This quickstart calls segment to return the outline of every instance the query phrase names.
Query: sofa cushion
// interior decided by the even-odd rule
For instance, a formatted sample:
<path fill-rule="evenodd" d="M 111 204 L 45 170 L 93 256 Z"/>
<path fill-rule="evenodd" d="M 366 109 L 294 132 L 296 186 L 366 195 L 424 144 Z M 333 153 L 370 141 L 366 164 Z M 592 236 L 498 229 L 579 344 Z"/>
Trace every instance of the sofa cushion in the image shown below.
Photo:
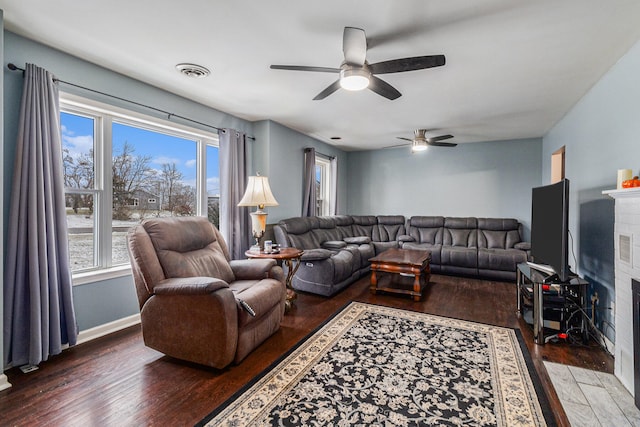
<path fill-rule="evenodd" d="M 356 236 L 352 237 L 346 237 L 343 239 L 346 243 L 351 244 L 358 244 L 356 245 L 372 243 L 371 242 L 371 238 L 366 236 Z"/>
<path fill-rule="evenodd" d="M 522 239 L 521 232 L 521 225 L 516 219 L 504 218 L 478 218 L 478 247 L 483 248 L 500 248 L 507 249 L 514 248 L 516 244 L 520 243 Z"/>
<path fill-rule="evenodd" d="M 366 236 L 372 238 L 373 236 L 373 229 L 377 224 L 377 220 L 376 216 L 352 216 L 354 222 L 352 227 L 353 231 L 353 236 Z"/>
<path fill-rule="evenodd" d="M 344 248 L 348 245 L 347 244 L 346 242 L 341 240 L 330 240 L 322 243 L 322 247 L 326 249 L 332 250 L 336 250 Z"/>
<path fill-rule="evenodd" d="M 478 251 L 478 268 L 485 270 L 516 271 L 517 264 L 527 261 L 527 255 L 525 251 L 514 249 L 492 249 L 480 248 Z"/>
<path fill-rule="evenodd" d="M 446 266 L 453 266 L 467 268 L 477 268 L 478 264 L 477 248 L 472 248 L 457 246 L 443 246 L 441 252 L 441 265 Z"/>
<path fill-rule="evenodd" d="M 305 250 L 301 257 L 301 261 L 308 261 L 328 259 L 332 256 L 333 252 L 327 249 L 317 248 L 315 249 Z"/>
<path fill-rule="evenodd" d="M 377 217 L 377 226 L 373 228 L 372 240 L 375 242 L 396 242 L 395 248 L 397 245 L 398 237 L 405 234 L 405 217 L 400 215 L 382 215 Z"/>
<path fill-rule="evenodd" d="M 443 246 L 452 246 L 472 248 L 477 248 L 477 218 L 446 218 L 445 220 L 443 234 Z"/>

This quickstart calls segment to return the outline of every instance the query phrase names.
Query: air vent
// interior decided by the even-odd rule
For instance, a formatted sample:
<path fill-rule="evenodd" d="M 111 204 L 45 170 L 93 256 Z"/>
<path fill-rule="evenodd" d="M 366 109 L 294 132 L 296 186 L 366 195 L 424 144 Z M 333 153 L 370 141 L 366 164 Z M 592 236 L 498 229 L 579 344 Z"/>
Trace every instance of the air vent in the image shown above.
<path fill-rule="evenodd" d="M 631 254 L 631 237 L 628 235 L 619 234 L 619 260 L 628 264 L 631 264 L 632 255 Z"/>
<path fill-rule="evenodd" d="M 189 77 L 194 78 L 202 78 L 207 76 L 211 73 L 208 68 L 195 64 L 186 63 L 176 64 L 176 69 L 183 74 Z"/>

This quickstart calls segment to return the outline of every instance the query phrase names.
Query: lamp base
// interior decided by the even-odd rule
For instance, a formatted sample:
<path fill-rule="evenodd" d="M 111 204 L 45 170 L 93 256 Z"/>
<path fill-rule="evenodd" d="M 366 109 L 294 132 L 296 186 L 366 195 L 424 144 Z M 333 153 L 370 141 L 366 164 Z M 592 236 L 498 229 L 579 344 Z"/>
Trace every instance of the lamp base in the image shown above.
<path fill-rule="evenodd" d="M 259 245 L 253 245 L 249 248 L 249 252 L 259 254 L 261 251 L 261 249 Z"/>

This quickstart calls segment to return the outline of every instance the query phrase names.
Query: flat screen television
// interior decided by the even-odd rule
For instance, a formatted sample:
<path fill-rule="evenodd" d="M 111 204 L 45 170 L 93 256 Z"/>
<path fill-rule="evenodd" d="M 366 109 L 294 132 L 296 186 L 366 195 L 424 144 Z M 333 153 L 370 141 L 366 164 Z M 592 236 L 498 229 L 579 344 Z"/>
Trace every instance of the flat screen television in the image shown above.
<path fill-rule="evenodd" d="M 557 183 L 532 189 L 531 247 L 533 262 L 550 266 L 560 281 L 567 281 L 571 275 L 568 256 L 569 252 L 568 244 L 569 226 L 569 179 L 564 179 Z"/>

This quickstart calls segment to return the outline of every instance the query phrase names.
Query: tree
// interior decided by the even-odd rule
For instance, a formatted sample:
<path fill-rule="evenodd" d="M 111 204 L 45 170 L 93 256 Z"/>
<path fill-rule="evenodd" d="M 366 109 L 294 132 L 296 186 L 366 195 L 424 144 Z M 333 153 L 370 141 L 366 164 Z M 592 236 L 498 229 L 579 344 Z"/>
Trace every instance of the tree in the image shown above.
<path fill-rule="evenodd" d="M 114 155 L 112 162 L 113 210 L 113 219 L 126 220 L 130 218 L 131 213 L 129 207 L 132 203 L 135 193 L 140 190 L 146 190 L 146 186 L 151 182 L 154 172 L 149 165 L 151 160 L 151 156 L 134 156 L 135 150 L 128 142 L 125 142 L 122 148 L 122 152 L 118 155 Z"/>
<path fill-rule="evenodd" d="M 95 180 L 94 173 L 93 148 L 88 153 L 79 153 L 74 157 L 70 152 L 68 148 L 63 148 L 63 168 L 64 184 L 66 188 L 81 189 L 93 189 Z M 67 195 L 73 210 L 77 214 L 80 208 L 89 208 L 89 212 L 93 212 L 93 199 L 92 195 L 73 193 Z"/>

